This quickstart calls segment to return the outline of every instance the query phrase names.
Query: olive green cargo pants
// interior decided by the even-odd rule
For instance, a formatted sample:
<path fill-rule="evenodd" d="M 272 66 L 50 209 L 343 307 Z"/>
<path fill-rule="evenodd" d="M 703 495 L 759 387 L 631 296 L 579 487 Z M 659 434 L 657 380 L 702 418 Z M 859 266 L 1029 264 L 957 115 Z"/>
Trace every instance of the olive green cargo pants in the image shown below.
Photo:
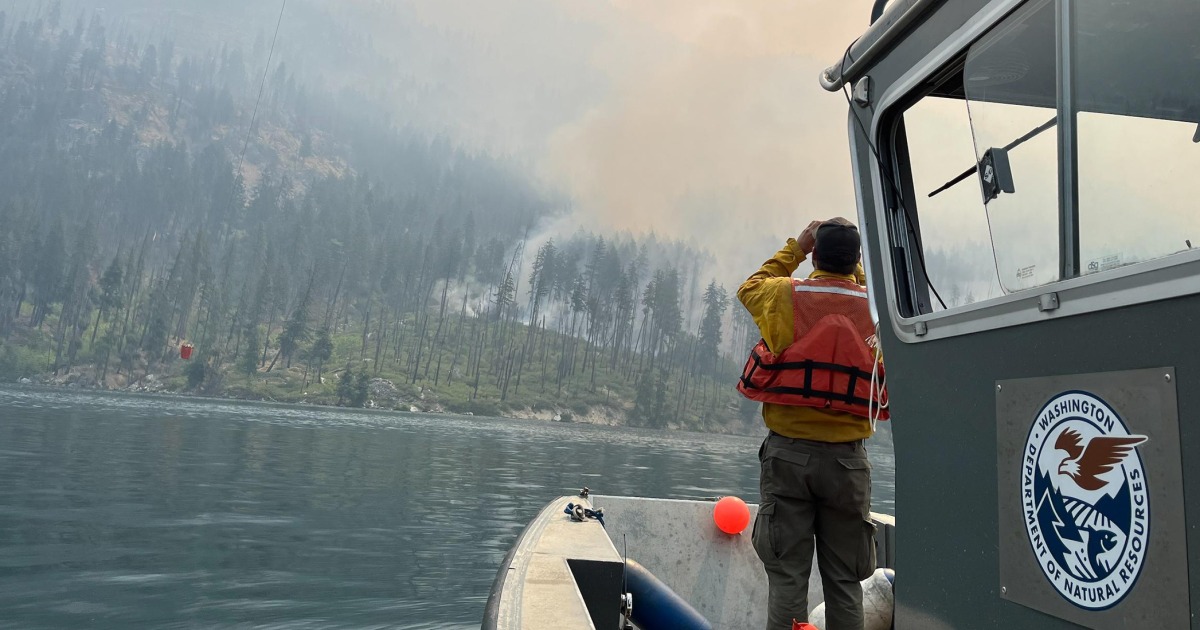
<path fill-rule="evenodd" d="M 753 544 L 766 569 L 769 581 L 767 630 L 790 630 L 793 619 L 806 622 L 808 611 L 808 585 L 815 547 L 826 605 L 826 625 L 822 630 L 862 630 L 864 622 L 860 581 L 870 576 L 875 570 L 874 524 L 870 521 L 871 467 L 862 442 L 826 443 L 784 437 L 771 432 L 759 450 L 761 503 L 753 530 Z"/>

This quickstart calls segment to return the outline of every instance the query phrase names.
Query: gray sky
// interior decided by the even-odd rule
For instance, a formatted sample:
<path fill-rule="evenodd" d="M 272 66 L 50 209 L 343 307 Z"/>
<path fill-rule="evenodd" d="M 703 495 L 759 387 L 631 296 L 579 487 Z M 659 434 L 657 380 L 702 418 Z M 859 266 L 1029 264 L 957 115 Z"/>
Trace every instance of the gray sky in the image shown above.
<path fill-rule="evenodd" d="M 855 214 L 844 97 L 821 90 L 815 77 L 867 28 L 870 0 L 410 0 L 414 15 L 431 31 L 454 34 L 457 44 L 446 51 L 464 71 L 433 76 L 461 96 L 445 125 L 465 141 L 522 159 L 549 185 L 569 191 L 578 207 L 566 226 L 647 232 L 688 241 L 713 253 L 718 263 L 711 273 L 728 285 L 735 284 L 810 220 Z M 1094 270 L 1160 256 L 1186 248 L 1185 238 L 1200 242 L 1200 219 L 1190 201 L 1188 172 L 1200 162 L 1188 124 L 1091 114 L 1081 117 L 1081 172 L 1091 183 L 1082 191 L 1084 263 Z M 1054 135 L 1045 134 L 1013 154 L 1019 192 L 993 201 L 988 221 L 976 181 L 967 180 L 935 201 L 921 201 L 928 246 L 946 260 L 942 291 L 982 298 L 1028 287 L 1051 281 L 1057 273 Z M 929 190 L 973 163 L 972 131 L 965 104 L 932 102 L 910 116 L 914 171 Z M 976 143 L 1000 147 L 1046 120 L 1047 112 L 975 103 Z M 1131 208 L 1152 212 L 1154 221 L 1128 222 Z"/>
<path fill-rule="evenodd" d="M 439 92 L 437 112 L 422 109 L 427 124 L 482 149 L 515 156 L 550 186 L 568 191 L 577 203 L 569 225 L 602 230 L 654 231 L 663 238 L 678 238 L 712 251 L 719 263 L 714 272 L 723 283 L 736 283 L 811 219 L 854 214 L 844 99 L 819 88 L 816 77 L 867 25 L 871 2 L 864 0 L 504 0 L 414 0 L 404 3 L 351 0 L 350 7 L 375 23 L 374 45 L 387 54 L 409 57 L 401 64 L 417 84 Z M 415 54 L 412 39 L 424 40 Z"/>

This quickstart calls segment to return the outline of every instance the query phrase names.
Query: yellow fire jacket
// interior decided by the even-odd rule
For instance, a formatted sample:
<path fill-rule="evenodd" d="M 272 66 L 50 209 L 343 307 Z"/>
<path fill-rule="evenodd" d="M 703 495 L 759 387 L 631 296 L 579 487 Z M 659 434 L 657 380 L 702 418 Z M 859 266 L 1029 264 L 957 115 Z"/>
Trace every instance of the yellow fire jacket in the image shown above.
<path fill-rule="evenodd" d="M 795 239 L 788 239 L 787 244 L 739 287 L 738 298 L 752 316 L 770 350 L 774 353 L 779 353 L 793 342 L 792 275 L 806 256 Z M 765 424 L 771 430 L 784 436 L 831 443 L 852 441 L 869 438 L 873 433 L 868 419 L 849 413 L 815 408 L 764 403 L 762 412 Z M 809 278 L 835 278 L 855 281 L 865 285 L 865 277 L 860 265 L 852 277 L 818 270 L 810 274 Z"/>

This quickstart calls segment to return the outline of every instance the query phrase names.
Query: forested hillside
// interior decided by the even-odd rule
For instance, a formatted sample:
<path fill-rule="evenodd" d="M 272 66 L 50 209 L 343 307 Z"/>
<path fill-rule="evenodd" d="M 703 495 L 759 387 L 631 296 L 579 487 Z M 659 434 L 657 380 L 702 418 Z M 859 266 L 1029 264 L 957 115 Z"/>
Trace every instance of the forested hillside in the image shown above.
<path fill-rule="evenodd" d="M 383 115 L 365 104 L 306 85 L 279 58 L 268 66 L 269 40 L 245 52 L 235 43 L 185 55 L 169 37 L 156 37 L 96 11 L 66 11 L 57 3 L 46 3 L 13 15 L 0 12 L 0 377 L 83 387 L 178 392 L 356 406 L 547 417 L 660 427 L 745 431 L 755 427 L 754 406 L 742 403 L 732 389 L 740 358 L 754 331 L 726 288 L 702 276 L 704 253 L 649 237 L 552 231 L 547 227 L 571 202 L 540 188 L 505 158 L 475 153 Z M 196 346 L 189 361 L 178 356 L 184 342 Z"/>

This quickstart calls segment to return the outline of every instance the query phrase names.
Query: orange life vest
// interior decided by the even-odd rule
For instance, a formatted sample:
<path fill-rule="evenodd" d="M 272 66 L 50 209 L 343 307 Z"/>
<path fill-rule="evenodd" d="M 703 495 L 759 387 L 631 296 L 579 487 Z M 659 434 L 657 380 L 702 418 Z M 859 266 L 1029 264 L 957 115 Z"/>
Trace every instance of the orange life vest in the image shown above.
<path fill-rule="evenodd" d="M 873 403 L 878 419 L 887 420 L 889 416 L 886 406 L 880 409 L 880 401 L 887 401 L 886 390 L 872 391 L 872 370 L 877 369 L 876 380 L 884 383 L 883 365 L 877 365 L 870 344 L 874 343 L 874 328 L 868 304 L 866 289 L 850 281 L 829 278 L 793 280 L 793 342 L 776 356 L 762 340 L 752 349 L 737 387 L 738 391 L 751 400 L 767 403 L 825 408 L 868 417 Z"/>

